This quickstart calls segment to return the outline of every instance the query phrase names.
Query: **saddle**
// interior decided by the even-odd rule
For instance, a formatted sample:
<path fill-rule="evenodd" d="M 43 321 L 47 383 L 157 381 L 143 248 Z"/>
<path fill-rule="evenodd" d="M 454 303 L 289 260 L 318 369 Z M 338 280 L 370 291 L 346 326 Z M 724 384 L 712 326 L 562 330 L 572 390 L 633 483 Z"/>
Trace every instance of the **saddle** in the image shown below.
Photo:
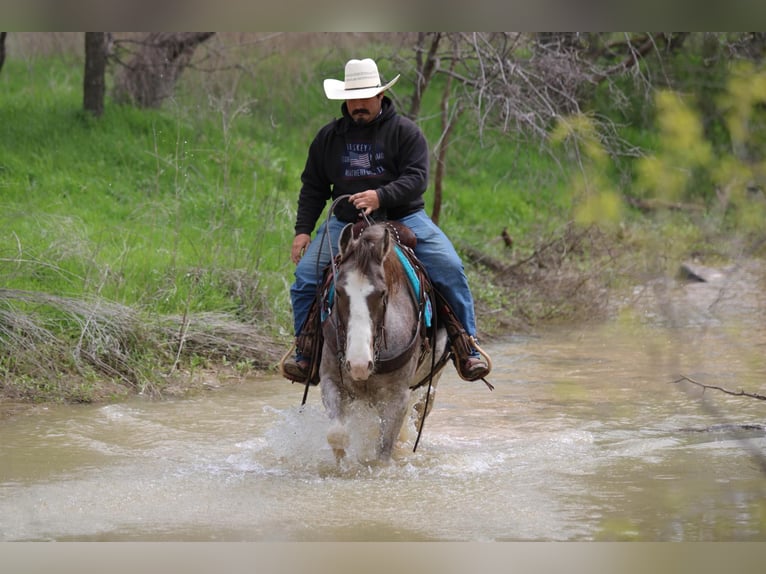
<path fill-rule="evenodd" d="M 417 238 L 412 230 L 401 222 L 388 220 L 379 223 L 386 226 L 391 232 L 396 243 L 401 246 L 406 247 L 411 250 L 414 250 L 417 244 Z M 359 235 L 372 223 L 366 220 L 361 220 L 353 225 L 352 230 L 354 239 L 358 239 Z"/>

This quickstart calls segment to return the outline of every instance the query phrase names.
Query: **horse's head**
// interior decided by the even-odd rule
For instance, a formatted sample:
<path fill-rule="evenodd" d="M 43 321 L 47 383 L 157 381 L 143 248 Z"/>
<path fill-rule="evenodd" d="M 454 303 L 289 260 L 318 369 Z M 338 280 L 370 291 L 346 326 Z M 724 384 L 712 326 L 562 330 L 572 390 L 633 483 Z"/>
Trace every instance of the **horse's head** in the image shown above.
<path fill-rule="evenodd" d="M 358 238 L 354 238 L 353 227 L 350 223 L 343 229 L 339 242 L 339 262 L 336 280 L 334 309 L 337 330 L 339 335 L 339 350 L 344 351 L 341 367 L 349 373 L 352 379 L 359 381 L 367 380 L 374 370 L 377 348 L 382 336 L 388 293 L 388 283 L 386 275 L 386 261 L 392 251 L 393 241 L 389 229 L 384 225 L 373 225 L 363 230 Z"/>

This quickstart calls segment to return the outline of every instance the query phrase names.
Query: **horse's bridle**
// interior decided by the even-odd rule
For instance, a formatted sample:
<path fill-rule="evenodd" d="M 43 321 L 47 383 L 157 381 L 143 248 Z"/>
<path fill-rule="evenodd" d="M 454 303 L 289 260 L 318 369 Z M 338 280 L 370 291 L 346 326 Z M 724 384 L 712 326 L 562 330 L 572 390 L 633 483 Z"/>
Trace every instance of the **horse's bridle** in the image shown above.
<path fill-rule="evenodd" d="M 418 318 L 415 324 L 411 340 L 403 352 L 395 358 L 387 359 L 380 359 L 380 342 L 374 351 L 376 364 L 382 362 L 391 370 L 399 367 L 390 367 L 400 362 L 404 364 L 411 356 L 420 333 L 426 297 L 425 290 L 419 298 L 412 288 L 412 292 L 418 305 Z M 413 450 L 415 452 L 420 441 L 427 412 L 431 393 L 434 373 L 448 360 L 450 353 L 447 346 L 437 362 L 435 354 L 436 349 L 434 345 L 431 363 L 431 368 L 427 376 L 409 388 L 413 389 L 418 388 L 427 382 L 428 386 L 425 396 L 425 404 Z M 342 345 L 337 319 L 332 318 L 335 333 L 336 353 L 339 363 L 339 372 L 342 384 L 343 376 L 343 361 L 345 357 L 345 350 L 346 334 L 344 329 Z M 330 265 L 333 278 L 333 284 L 337 285 L 337 273 L 335 257 L 333 253 L 333 246 L 326 226 L 321 241 L 327 240 L 330 253 Z M 346 194 L 335 199 L 328 212 L 328 220 L 334 212 L 336 205 L 343 200 L 347 200 L 350 195 Z M 375 337 L 375 341 L 385 341 L 385 331 L 384 322 L 381 321 L 379 336 Z M 302 402 L 305 406 L 308 391 L 310 384 L 307 379 L 305 386 Z M 419 361 L 419 365 L 423 360 L 428 342 L 426 337 Z M 362 215 L 363 219 L 368 225 L 372 223 L 363 211 Z M 434 314 L 434 320 L 433 331 L 435 340 L 436 326 L 436 314 Z M 387 300 L 383 303 L 387 305 Z"/>
<path fill-rule="evenodd" d="M 388 303 L 388 294 L 385 295 L 382 302 L 383 310 L 374 328 L 373 346 L 374 368 L 375 373 L 388 373 L 400 368 L 409 361 L 417 348 L 420 337 L 425 303 L 425 297 L 418 294 L 411 287 L 410 291 L 418 311 L 410 340 L 400 353 L 388 356 L 383 356 L 383 350 L 387 348 L 387 340 L 385 328 L 385 319 Z M 339 313 L 331 313 L 330 317 L 335 335 L 335 350 L 340 372 L 342 373 L 345 359 L 345 350 L 347 342 L 347 334 L 345 326 L 339 319 Z M 346 259 L 339 259 L 332 262 L 333 283 L 337 286 L 337 271 Z"/>

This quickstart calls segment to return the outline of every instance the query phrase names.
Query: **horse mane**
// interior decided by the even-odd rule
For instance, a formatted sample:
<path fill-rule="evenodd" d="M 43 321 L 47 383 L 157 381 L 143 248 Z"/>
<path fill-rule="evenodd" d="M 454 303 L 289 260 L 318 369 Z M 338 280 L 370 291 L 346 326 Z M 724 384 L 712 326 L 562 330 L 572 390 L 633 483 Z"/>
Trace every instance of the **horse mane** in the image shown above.
<path fill-rule="evenodd" d="M 395 293 L 406 280 L 404 269 L 401 263 L 395 253 L 390 252 L 384 261 L 384 268 L 388 290 L 391 294 Z"/>

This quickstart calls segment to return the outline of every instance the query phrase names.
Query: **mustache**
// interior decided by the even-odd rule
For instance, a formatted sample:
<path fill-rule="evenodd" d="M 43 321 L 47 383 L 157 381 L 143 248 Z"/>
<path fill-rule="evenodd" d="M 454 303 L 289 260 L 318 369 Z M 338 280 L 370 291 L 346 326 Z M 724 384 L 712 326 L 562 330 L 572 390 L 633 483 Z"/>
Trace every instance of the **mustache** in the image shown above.
<path fill-rule="evenodd" d="M 366 114 L 369 115 L 370 113 L 368 109 L 364 108 L 357 108 L 352 111 L 352 115 Z"/>

